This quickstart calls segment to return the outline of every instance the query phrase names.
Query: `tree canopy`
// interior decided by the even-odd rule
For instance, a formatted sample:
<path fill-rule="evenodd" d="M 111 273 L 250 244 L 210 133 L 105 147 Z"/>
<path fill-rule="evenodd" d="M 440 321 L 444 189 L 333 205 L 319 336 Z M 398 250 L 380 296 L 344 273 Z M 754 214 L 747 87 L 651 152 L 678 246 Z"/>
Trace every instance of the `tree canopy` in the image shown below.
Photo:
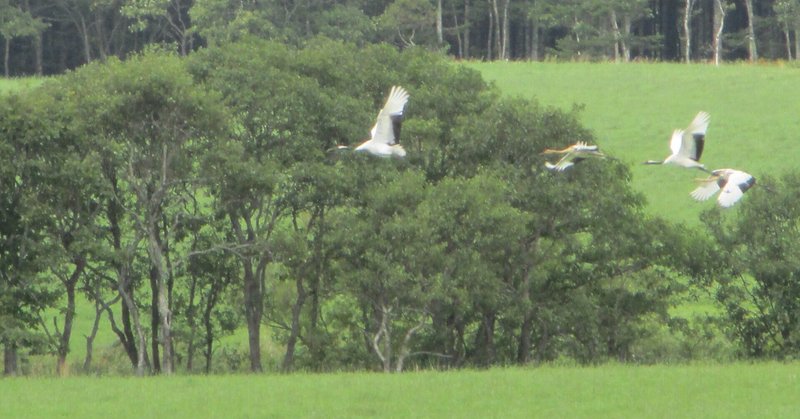
<path fill-rule="evenodd" d="M 713 212 L 707 215 L 707 231 L 682 227 L 644 214 L 642 196 L 631 189 L 629 168 L 615 159 L 591 159 L 563 173 L 546 170 L 541 150 L 595 139 L 578 121 L 580 108 L 565 112 L 529 100 L 504 98 L 476 73 L 425 47 L 351 43 L 320 36 L 295 46 L 248 35 L 211 45 L 186 57 L 163 48 L 151 48 L 122 60 L 111 57 L 45 82 L 41 87 L 0 97 L 0 152 L 9 163 L 0 168 L 3 195 L 0 210 L 0 340 L 6 355 L 6 371 L 17 371 L 16 359 L 35 353 L 55 354 L 63 374 L 78 300 L 94 305 L 95 321 L 82 369 L 92 371 L 92 341 L 99 327 L 112 330 L 125 363 L 138 374 L 204 370 L 319 370 L 370 369 L 399 372 L 409 367 L 488 366 L 559 360 L 645 362 L 694 358 L 716 325 L 711 321 L 685 319 L 672 310 L 679 302 L 713 288 L 726 311 L 720 329 L 729 333 L 743 356 L 791 357 L 797 349 L 793 278 L 797 246 L 785 232 L 796 230 L 795 177 L 763 181 L 742 204 L 740 217 Z M 382 159 L 333 147 L 363 141 L 391 86 L 403 85 L 410 93 L 401 139 L 409 155 L 404 159 Z M 248 336 L 246 348 L 225 346 L 219 338 L 237 331 Z M 204 357 L 204 369 L 193 360 Z"/>

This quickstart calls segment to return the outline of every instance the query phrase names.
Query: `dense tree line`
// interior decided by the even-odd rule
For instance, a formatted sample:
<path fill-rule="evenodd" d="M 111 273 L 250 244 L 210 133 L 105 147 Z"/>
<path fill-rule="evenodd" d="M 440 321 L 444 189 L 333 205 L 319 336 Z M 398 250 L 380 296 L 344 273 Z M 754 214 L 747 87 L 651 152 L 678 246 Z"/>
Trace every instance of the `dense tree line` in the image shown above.
<path fill-rule="evenodd" d="M 0 31 L 6 75 L 57 74 L 89 62 L 114 57 L 123 58 L 153 43 L 167 44 L 183 55 L 201 46 L 230 41 L 248 34 L 297 46 L 317 35 L 355 43 L 389 42 L 401 47 L 417 45 L 444 51 L 455 57 L 469 59 L 583 59 L 716 61 L 746 59 L 797 59 L 799 50 L 800 0 L 489 0 L 293 0 L 254 2 L 215 0 L 105 0 L 1 0 L 0 5 Z"/>
<path fill-rule="evenodd" d="M 474 71 L 452 64 L 444 55 L 415 47 L 400 50 L 388 44 L 363 45 L 313 38 L 302 49 L 246 36 L 183 56 L 155 47 L 122 61 L 111 57 L 0 100 L 0 188 L 0 336 L 7 374 L 19 370 L 18 359 L 34 352 L 55 354 L 59 372 L 66 371 L 66 356 L 77 343 L 72 333 L 77 298 L 88 300 L 96 313 L 82 369 L 92 371 L 93 340 L 99 328 L 112 329 L 129 364 L 137 374 L 213 370 L 219 338 L 246 328 L 249 342 L 244 360 L 250 371 L 270 370 L 261 351 L 264 338 L 281 346 L 281 370 L 403 369 L 409 366 L 444 368 L 552 361 L 564 358 L 586 363 L 615 359 L 634 363 L 703 356 L 711 322 L 688 322 L 671 314 L 669 309 L 691 294 L 713 289 L 727 312 L 719 328 L 732 336 L 742 356 L 789 356 L 797 352 L 797 234 L 796 174 L 781 180 L 768 179 L 742 203 L 740 218 L 709 212 L 707 231 L 682 227 L 644 215 L 642 197 L 629 188 L 630 170 L 617 160 L 588 161 L 566 174 L 546 171 L 539 149 L 593 139 L 577 122 L 578 109 L 565 113 L 525 100 L 503 98 Z M 363 139 L 391 84 L 405 86 L 411 94 L 402 139 L 409 154 L 406 159 L 380 159 L 352 152 L 330 152 L 331 147 Z"/>

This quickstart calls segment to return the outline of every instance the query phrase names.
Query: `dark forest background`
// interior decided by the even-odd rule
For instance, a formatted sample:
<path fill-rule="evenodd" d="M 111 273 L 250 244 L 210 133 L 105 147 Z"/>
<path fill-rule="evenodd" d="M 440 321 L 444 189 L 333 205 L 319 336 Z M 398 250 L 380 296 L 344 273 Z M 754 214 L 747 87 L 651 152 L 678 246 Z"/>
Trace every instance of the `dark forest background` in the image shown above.
<path fill-rule="evenodd" d="M 170 44 L 183 55 L 202 46 L 235 40 L 249 34 L 298 45 L 318 35 L 360 44 L 388 41 L 401 47 L 420 45 L 444 51 L 456 58 L 494 60 L 590 59 L 688 61 L 693 60 L 796 59 L 798 50 L 797 30 L 800 25 L 800 1 L 796 0 L 381 0 L 279 0 L 272 1 L 188 0 L 0 0 L 0 33 L 5 75 L 57 74 L 95 60 L 104 60 L 111 56 L 123 58 L 153 43 Z"/>

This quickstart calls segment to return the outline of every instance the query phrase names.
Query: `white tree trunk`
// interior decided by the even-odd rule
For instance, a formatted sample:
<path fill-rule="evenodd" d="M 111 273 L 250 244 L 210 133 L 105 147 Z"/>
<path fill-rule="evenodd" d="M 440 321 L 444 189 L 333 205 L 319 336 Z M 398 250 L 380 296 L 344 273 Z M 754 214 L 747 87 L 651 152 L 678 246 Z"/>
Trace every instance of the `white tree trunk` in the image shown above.
<path fill-rule="evenodd" d="M 722 36 L 724 28 L 725 9 L 723 4 L 723 0 L 714 0 L 714 36 L 713 43 L 714 59 L 715 65 L 719 66 L 721 60 L 722 40 Z"/>
<path fill-rule="evenodd" d="M 443 33 L 442 0 L 437 0 L 436 19 L 436 29 L 437 41 L 440 46 L 443 42 Z"/>
<path fill-rule="evenodd" d="M 747 32 L 748 46 L 749 59 L 752 63 L 758 60 L 758 56 L 754 28 L 754 17 L 752 0 L 745 0 L 745 7 L 748 19 L 748 28 Z"/>
<path fill-rule="evenodd" d="M 796 24 L 794 31 L 795 36 L 794 39 L 794 54 L 795 60 L 800 59 L 800 24 Z"/>
<path fill-rule="evenodd" d="M 685 0 L 685 4 L 683 20 L 684 44 L 684 60 L 687 64 L 691 62 L 691 19 L 692 11 L 695 1 L 696 0 Z"/>
<path fill-rule="evenodd" d="M 508 13 L 510 0 L 504 0 L 503 9 L 503 16 L 501 30 L 502 35 L 501 56 L 500 58 L 503 60 L 509 59 L 510 53 L 510 46 L 509 23 L 509 18 Z"/>
<path fill-rule="evenodd" d="M 463 56 L 467 58 L 470 56 L 470 1 L 466 0 L 464 2 L 464 31 L 463 52 Z"/>
<path fill-rule="evenodd" d="M 620 44 L 622 40 L 622 38 L 615 10 L 612 8 L 610 11 L 610 20 L 612 28 L 614 39 L 614 44 L 613 48 L 614 54 L 614 62 L 621 62 Z"/>

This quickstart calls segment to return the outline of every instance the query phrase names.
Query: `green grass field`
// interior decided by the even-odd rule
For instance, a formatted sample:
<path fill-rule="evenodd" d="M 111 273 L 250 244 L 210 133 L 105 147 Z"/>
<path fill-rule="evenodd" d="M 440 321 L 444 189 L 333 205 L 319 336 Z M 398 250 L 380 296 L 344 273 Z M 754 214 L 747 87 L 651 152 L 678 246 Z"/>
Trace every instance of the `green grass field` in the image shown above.
<path fill-rule="evenodd" d="M 37 86 L 42 83 L 46 79 L 42 78 L 29 77 L 21 78 L 4 78 L 0 77 L 0 94 L 3 94 L 11 92 L 15 92 L 20 90 Z"/>
<path fill-rule="evenodd" d="M 465 64 L 480 71 L 485 79 L 494 81 L 505 94 L 538 99 L 540 103 L 568 110 L 575 104 L 584 106 L 579 120 L 594 132 L 597 142 L 603 150 L 629 164 L 633 169 L 633 186 L 646 194 L 649 212 L 678 222 L 697 223 L 700 211 L 714 206 L 714 202 L 695 203 L 688 194 L 695 186 L 693 179 L 704 176 L 702 172 L 671 166 L 647 166 L 640 164 L 647 159 L 661 160 L 670 153 L 668 143 L 673 129 L 686 127 L 699 110 L 710 112 L 711 120 L 701 161 L 710 169 L 731 167 L 750 172 L 758 178 L 766 174 L 778 175 L 797 166 L 795 159 L 800 153 L 800 119 L 798 115 L 800 92 L 800 68 L 780 65 L 727 64 L 719 67 L 703 64 L 647 63 L 616 64 L 612 63 L 572 63 L 477 62 Z"/>
<path fill-rule="evenodd" d="M 250 417 L 373 417 L 622 418 L 796 418 L 800 403 L 796 393 L 800 380 L 800 364 L 765 363 L 749 365 L 642 366 L 558 367 L 495 369 L 487 371 L 423 372 L 387 375 L 373 373 L 304 375 L 259 375 L 155 377 L 147 379 L 126 378 L 0 379 L 0 402 L 3 417 L 47 418 L 62 417 L 90 418 L 203 417 L 245 418 Z"/>

